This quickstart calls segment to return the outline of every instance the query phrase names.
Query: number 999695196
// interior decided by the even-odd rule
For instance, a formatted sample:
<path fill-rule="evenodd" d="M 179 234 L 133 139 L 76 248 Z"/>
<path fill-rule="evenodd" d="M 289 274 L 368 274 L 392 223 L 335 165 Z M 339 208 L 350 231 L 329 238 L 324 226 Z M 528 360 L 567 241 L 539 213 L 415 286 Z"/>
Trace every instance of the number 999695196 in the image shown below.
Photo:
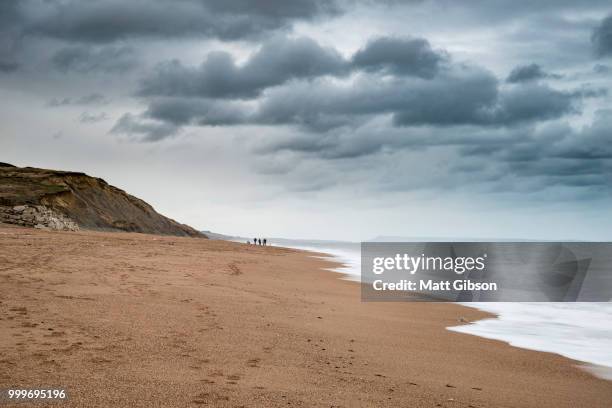
<path fill-rule="evenodd" d="M 63 400 L 67 399 L 68 395 L 65 389 L 59 388 L 8 388 L 4 389 L 0 389 L 0 402 L 5 401 L 39 400 Z"/>

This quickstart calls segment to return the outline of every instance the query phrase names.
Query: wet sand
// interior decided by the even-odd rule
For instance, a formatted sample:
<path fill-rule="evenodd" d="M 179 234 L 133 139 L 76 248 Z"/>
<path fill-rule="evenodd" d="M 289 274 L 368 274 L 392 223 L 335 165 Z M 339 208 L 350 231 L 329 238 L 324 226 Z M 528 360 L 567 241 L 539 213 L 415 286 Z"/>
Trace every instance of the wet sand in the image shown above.
<path fill-rule="evenodd" d="M 195 239 L 133 234 L 86 232 L 55 232 L 0 226 L 0 388 L 62 387 L 69 392 L 69 400 L 53 405 L 67 407 L 187 407 L 191 406 L 254 407 L 550 407 L 612 407 L 612 382 L 601 380 L 576 367 L 579 363 L 556 355 L 514 348 L 504 343 L 448 331 L 445 327 L 486 317 L 485 313 L 451 304 L 417 303 L 361 303 L 359 285 L 338 279 L 339 275 L 321 269 L 334 265 L 295 250 Z"/>

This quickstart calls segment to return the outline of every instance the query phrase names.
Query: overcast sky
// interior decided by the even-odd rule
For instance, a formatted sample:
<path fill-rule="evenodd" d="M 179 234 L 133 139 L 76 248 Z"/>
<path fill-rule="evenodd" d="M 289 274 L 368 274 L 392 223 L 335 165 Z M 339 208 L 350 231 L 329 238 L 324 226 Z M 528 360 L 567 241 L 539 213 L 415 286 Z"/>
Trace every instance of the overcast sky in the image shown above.
<path fill-rule="evenodd" d="M 1 0 L 0 5 L 0 160 L 18 165 L 81 171 L 103 178 L 152 204 L 159 212 L 200 229 L 239 235 L 361 240 L 381 236 L 565 239 L 612 240 L 612 6 L 609 1 L 513 1 L 221 0 Z"/>

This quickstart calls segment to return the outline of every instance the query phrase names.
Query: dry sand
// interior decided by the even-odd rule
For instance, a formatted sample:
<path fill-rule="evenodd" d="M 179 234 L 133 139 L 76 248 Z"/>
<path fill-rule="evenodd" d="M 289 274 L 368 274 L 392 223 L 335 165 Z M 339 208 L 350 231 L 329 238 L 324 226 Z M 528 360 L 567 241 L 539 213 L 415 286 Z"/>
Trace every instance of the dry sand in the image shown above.
<path fill-rule="evenodd" d="M 484 313 L 450 304 L 418 303 L 360 303 L 359 285 L 338 279 L 339 275 L 321 269 L 333 265 L 299 251 L 196 239 L 119 233 L 60 233 L 0 226 L 0 387 L 62 387 L 68 390 L 71 399 L 53 406 L 78 407 L 178 407 L 201 406 L 257 407 L 556 407 L 612 407 L 612 384 L 575 367 L 578 363 L 556 355 L 518 349 L 499 342 L 447 331 L 445 327 L 457 324 L 462 317 L 469 321 L 488 316 Z"/>

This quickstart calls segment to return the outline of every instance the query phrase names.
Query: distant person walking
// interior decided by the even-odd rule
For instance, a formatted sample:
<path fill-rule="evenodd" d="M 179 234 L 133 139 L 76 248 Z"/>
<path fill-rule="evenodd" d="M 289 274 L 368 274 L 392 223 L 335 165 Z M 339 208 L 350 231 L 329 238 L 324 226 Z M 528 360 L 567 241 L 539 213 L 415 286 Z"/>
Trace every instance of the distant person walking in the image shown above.
<path fill-rule="evenodd" d="M 263 241 L 263 245 L 266 246 L 267 245 L 267 241 L 264 237 Z"/>

